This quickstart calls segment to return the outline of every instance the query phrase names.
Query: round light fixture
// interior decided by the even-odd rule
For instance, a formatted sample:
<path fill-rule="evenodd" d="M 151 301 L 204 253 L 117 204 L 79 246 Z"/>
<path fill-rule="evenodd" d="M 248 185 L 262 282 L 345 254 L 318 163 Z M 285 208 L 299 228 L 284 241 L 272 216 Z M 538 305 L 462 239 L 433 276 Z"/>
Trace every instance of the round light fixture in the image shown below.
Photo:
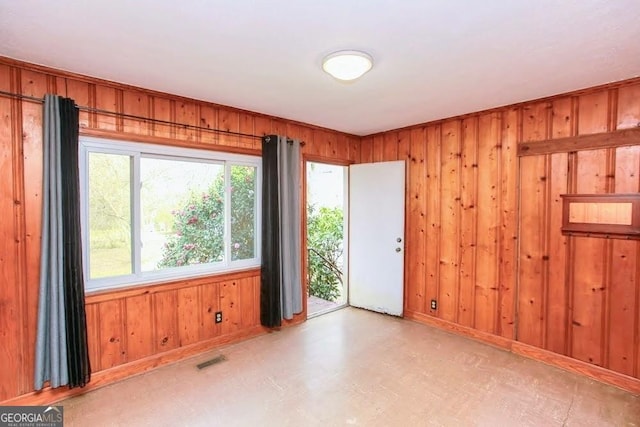
<path fill-rule="evenodd" d="M 351 50 L 343 50 L 331 54 L 325 57 L 323 61 L 323 70 L 338 80 L 347 81 L 355 80 L 363 75 L 372 68 L 373 61 L 371 56 L 363 52 Z"/>

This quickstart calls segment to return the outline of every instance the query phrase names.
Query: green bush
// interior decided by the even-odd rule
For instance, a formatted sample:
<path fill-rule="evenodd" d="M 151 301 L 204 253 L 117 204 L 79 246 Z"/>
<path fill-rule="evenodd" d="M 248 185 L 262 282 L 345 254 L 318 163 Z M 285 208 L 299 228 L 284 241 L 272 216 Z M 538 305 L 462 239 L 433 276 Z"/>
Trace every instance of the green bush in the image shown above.
<path fill-rule="evenodd" d="M 343 242 L 343 209 L 322 207 L 318 210 L 313 206 L 309 204 L 307 215 L 307 226 L 308 268 L 309 282 L 308 289 L 309 295 L 315 296 L 328 301 L 334 301 L 340 297 L 343 283 L 342 266 Z"/>

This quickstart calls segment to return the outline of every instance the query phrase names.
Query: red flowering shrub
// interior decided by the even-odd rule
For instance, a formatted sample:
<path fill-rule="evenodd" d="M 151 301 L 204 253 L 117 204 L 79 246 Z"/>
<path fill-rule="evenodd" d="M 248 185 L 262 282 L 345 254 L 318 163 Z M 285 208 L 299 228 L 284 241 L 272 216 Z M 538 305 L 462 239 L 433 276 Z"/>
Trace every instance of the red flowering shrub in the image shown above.
<path fill-rule="evenodd" d="M 163 251 L 163 256 L 158 266 L 160 268 L 217 262 L 223 261 L 224 253 L 224 175 L 220 174 L 205 194 L 193 194 L 184 202 L 183 207 L 173 211 L 173 234 L 168 238 Z M 255 167 L 233 166 L 231 170 L 231 219 L 230 251 L 232 260 L 255 258 Z"/>

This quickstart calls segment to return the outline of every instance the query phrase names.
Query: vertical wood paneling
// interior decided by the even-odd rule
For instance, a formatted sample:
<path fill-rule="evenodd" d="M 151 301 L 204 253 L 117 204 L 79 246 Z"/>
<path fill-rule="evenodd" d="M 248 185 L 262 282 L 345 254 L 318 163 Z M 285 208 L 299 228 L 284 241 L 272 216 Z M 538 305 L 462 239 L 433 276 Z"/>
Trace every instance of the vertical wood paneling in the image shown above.
<path fill-rule="evenodd" d="M 218 109 L 206 104 L 200 104 L 199 107 L 199 112 L 200 116 L 198 126 L 203 127 L 209 129 L 218 129 Z M 200 142 L 204 144 L 213 144 L 217 143 L 218 138 L 218 134 L 212 132 L 200 131 Z"/>
<path fill-rule="evenodd" d="M 289 127 L 290 123 L 284 120 L 276 119 L 272 119 L 271 123 L 272 125 L 272 133 L 277 135 L 284 136 L 290 136 L 288 135 L 287 134 L 287 128 Z M 324 147 L 322 145 L 322 141 L 324 141 L 324 139 L 318 139 L 318 143 L 320 144 L 321 150 L 321 152 Z"/>
<path fill-rule="evenodd" d="M 313 142 L 305 144 L 304 151 L 305 149 L 305 153 L 309 154 L 323 156 L 326 151 L 322 143 L 320 142 L 326 140 L 326 134 L 324 130 L 318 129 L 313 129 Z"/>
<path fill-rule="evenodd" d="M 130 115 L 148 118 L 150 117 L 150 105 L 149 96 L 141 92 L 127 91 L 123 91 L 123 113 Z M 142 135 L 149 134 L 150 128 L 150 123 L 142 120 L 138 120 L 123 118 L 123 131 L 129 133 L 133 133 Z M 75 101 L 78 103 L 81 101 Z"/>
<path fill-rule="evenodd" d="M 519 134 L 519 109 L 509 109 L 503 113 L 502 126 L 500 189 L 500 204 L 501 214 L 500 218 L 499 263 L 499 335 L 506 338 L 515 339 L 515 314 L 516 294 L 515 290 L 517 282 L 516 271 L 517 235 L 518 231 L 517 222 L 517 211 L 518 189 L 520 184 L 518 176 L 517 141 Z"/>
<path fill-rule="evenodd" d="M 618 105 L 617 112 L 616 129 L 623 129 L 634 128 L 640 126 L 640 102 L 637 101 L 640 99 L 640 83 L 635 84 L 622 87 L 618 89 Z"/>
<path fill-rule="evenodd" d="M 426 280 L 425 263 L 426 259 L 424 255 L 426 250 L 426 187 L 426 145 L 424 139 L 424 128 L 419 128 L 412 131 L 410 137 L 410 158 L 406 166 L 408 170 L 407 191 L 406 228 L 409 232 L 405 234 L 406 245 L 405 256 L 407 267 L 406 294 L 405 300 L 407 309 L 424 313 L 426 306 Z"/>
<path fill-rule="evenodd" d="M 41 98 L 47 93 L 49 93 L 48 79 L 46 74 L 29 70 L 21 70 L 20 74 L 21 80 L 20 84 L 21 94 L 34 97 Z"/>
<path fill-rule="evenodd" d="M 23 315 L 26 320 L 25 340 L 29 343 L 34 343 L 36 339 L 39 280 L 41 234 L 42 178 L 43 149 L 42 138 L 42 104 L 24 100 L 21 104 L 22 124 L 22 152 L 21 161 L 14 164 L 17 172 L 24 177 L 20 183 L 20 191 L 16 191 L 16 200 L 21 200 L 20 204 L 15 206 L 25 210 L 19 214 L 23 220 L 24 234 L 23 244 L 24 256 L 24 267 L 23 278 L 26 284 L 22 289 L 24 297 Z M 48 76 L 41 73 L 21 72 L 21 86 L 23 94 L 42 98 L 47 92 L 53 92 Z M 23 351 L 23 365 L 26 369 L 24 374 L 28 377 L 32 377 L 34 361 L 34 345 L 27 345 Z"/>
<path fill-rule="evenodd" d="M 158 293 L 153 295 L 153 307 L 155 331 L 155 351 L 160 352 L 169 350 L 179 346 L 178 313 L 178 304 L 177 291 L 172 290 Z"/>
<path fill-rule="evenodd" d="M 154 330 L 152 311 L 152 297 L 148 294 L 140 295 L 125 299 L 126 315 L 127 351 L 127 361 L 130 362 L 153 354 L 154 348 L 153 344 Z M 89 321 L 88 325 L 93 325 Z"/>
<path fill-rule="evenodd" d="M 533 345 L 541 347 L 543 343 L 543 326 L 544 293 L 545 263 L 542 258 L 546 256 L 544 238 L 546 226 L 546 216 L 547 160 L 546 156 L 523 157 L 520 161 L 521 170 L 520 183 L 521 196 L 520 201 L 520 244 L 518 296 L 518 340 Z"/>
<path fill-rule="evenodd" d="M 389 132 L 384 134 L 383 141 L 383 148 L 382 161 L 393 161 L 398 160 L 398 145 L 399 137 L 398 132 Z"/>
<path fill-rule="evenodd" d="M 477 234 L 475 292 L 474 309 L 475 315 L 474 324 L 477 329 L 491 333 L 496 333 L 498 316 L 498 257 L 499 251 L 498 240 L 499 218 L 499 169 L 500 150 L 499 146 L 500 130 L 499 116 L 495 113 L 480 116 L 479 121 L 477 172 Z"/>
<path fill-rule="evenodd" d="M 246 113 L 239 113 L 239 132 L 244 134 L 253 135 L 255 131 L 254 126 L 254 116 L 250 114 Z M 259 149 L 261 145 L 261 141 L 259 139 L 246 137 L 239 137 L 238 143 L 240 147 L 252 149 Z"/>
<path fill-rule="evenodd" d="M 572 108 L 572 100 L 569 96 L 557 99 L 552 102 L 552 109 L 551 138 L 560 138 L 572 136 L 573 123 Z"/>
<path fill-rule="evenodd" d="M 547 275 L 548 290 L 545 305 L 546 305 L 545 326 L 546 341 L 545 348 L 560 354 L 566 354 L 567 348 L 566 336 L 568 296 L 569 291 L 566 276 L 567 237 L 562 235 L 559 231 L 562 225 L 562 200 L 560 195 L 568 193 L 567 183 L 568 179 L 568 155 L 564 153 L 557 153 L 550 156 L 550 163 L 549 186 L 550 193 L 547 199 L 549 221 L 545 231 L 548 244 L 548 249 L 546 253 L 547 261 Z"/>
<path fill-rule="evenodd" d="M 616 242 L 612 246 L 612 272 L 610 296 L 610 308 L 611 318 L 609 324 L 609 368 L 640 378 L 640 242 L 635 242 L 635 246 L 630 242 Z M 619 193 L 626 192 L 640 192 L 640 147 L 619 147 L 615 154 L 616 166 L 615 175 L 616 179 L 614 191 Z M 617 129 L 631 128 L 640 126 L 640 83 L 618 88 L 618 101 L 615 124 Z M 619 328 L 617 324 L 624 324 L 626 328 Z M 629 283 L 635 277 L 635 286 Z M 631 325 L 633 323 L 633 334 L 630 333 Z M 630 363 L 630 357 L 635 360 Z"/>
<path fill-rule="evenodd" d="M 478 117 L 474 116 L 462 121 L 461 154 L 460 183 L 460 246 L 459 283 L 458 323 L 467 326 L 473 326 L 475 314 L 476 257 L 477 235 L 477 207 L 478 191 L 477 184 L 478 166 L 477 155 Z"/>
<path fill-rule="evenodd" d="M 101 361 L 101 351 L 100 328 L 98 304 L 87 304 L 85 307 L 86 312 L 87 330 L 88 351 L 92 373 L 102 370 Z"/>
<path fill-rule="evenodd" d="M 608 132 L 609 100 L 609 93 L 605 90 L 599 91 L 583 95 L 578 98 L 578 102 L 579 114 L 577 119 L 578 123 L 578 132 L 580 135 L 587 134 Z"/>
<path fill-rule="evenodd" d="M 411 133 L 412 131 L 404 130 L 399 132 L 398 131 L 397 142 L 397 160 L 405 161 L 405 166 L 408 170 L 406 163 L 410 158 Z"/>
<path fill-rule="evenodd" d="M 600 89 L 504 109 L 496 113 L 481 113 L 422 126 L 411 128 L 406 202 L 407 214 L 406 308 L 408 312 L 426 314 L 513 339 L 517 328 L 517 340 L 561 354 L 565 354 L 636 377 L 640 371 L 640 287 L 638 283 L 640 256 L 639 242 L 568 237 L 561 235 L 562 209 L 561 194 L 623 191 L 637 192 L 640 165 L 635 147 L 555 154 L 517 158 L 517 144 L 634 127 L 640 119 L 640 83 L 608 89 Z M 394 131 L 362 138 L 361 161 L 374 161 L 389 158 Z M 430 299 L 438 299 L 439 310 L 430 310 Z M 424 149 L 425 167 L 420 163 Z M 626 174 L 627 185 L 619 177 Z"/>
<path fill-rule="evenodd" d="M 258 325 L 261 323 L 260 318 L 260 298 L 261 276 L 257 275 L 252 278 L 253 280 L 253 288 L 254 292 L 253 299 L 255 303 L 254 305 L 253 318 L 253 324 Z"/>
<path fill-rule="evenodd" d="M 14 206 L 14 180 L 13 147 L 19 143 L 15 140 L 17 131 L 14 127 L 15 119 L 19 117 L 15 109 L 20 103 L 0 96 L 0 169 L 2 176 L 0 183 L 0 211 L 8 217 L 0 222 L 0 284 L 0 306 L 3 310 L 0 314 L 0 337 L 3 344 L 0 349 L 0 401 L 10 398 L 20 393 L 20 384 L 23 380 L 22 375 L 16 374 L 22 371 L 22 361 L 20 355 L 23 345 L 22 329 L 23 315 L 22 301 L 19 286 L 9 286 L 17 282 L 15 267 L 19 261 L 15 238 L 17 233 L 13 219 Z M 0 90 L 9 91 L 14 89 L 12 82 L 12 72 L 10 68 L 0 65 Z"/>
<path fill-rule="evenodd" d="M 257 116 L 254 121 L 254 131 L 256 135 L 263 136 L 271 134 L 271 118 L 262 116 Z M 294 137 L 296 136 L 291 136 Z"/>
<path fill-rule="evenodd" d="M 307 147 L 315 147 L 314 140 L 314 130 L 304 126 L 289 124 L 287 126 L 287 134 L 292 138 L 297 139 L 305 143 L 302 148 L 303 152 L 306 153 Z M 321 145 L 323 140 L 318 138 L 318 144 Z"/>
<path fill-rule="evenodd" d="M 573 238 L 573 253 L 575 258 L 571 260 L 573 270 L 572 275 L 572 303 L 571 356 L 597 365 L 603 365 L 605 361 L 604 343 L 606 342 L 604 327 L 607 321 L 605 314 L 606 271 L 605 254 L 608 243 L 602 239 L 586 238 Z M 576 155 L 576 177 L 575 188 L 577 193 L 607 193 L 609 163 L 607 150 L 579 151 Z M 577 99 L 578 114 L 577 121 L 578 134 L 598 133 L 607 131 L 609 124 L 609 94 L 606 90 L 583 95 Z"/>
<path fill-rule="evenodd" d="M 189 345 L 200 340 L 200 327 L 201 323 L 200 318 L 201 314 L 198 287 L 188 287 L 177 291 L 178 309 L 178 320 L 179 342 L 179 346 Z"/>
<path fill-rule="evenodd" d="M 218 115 L 218 128 L 222 130 L 234 132 L 239 132 L 240 121 L 240 117 L 238 112 L 232 110 L 220 109 Z M 235 146 L 239 146 L 239 140 L 238 136 L 224 134 L 220 134 L 219 137 L 218 143 L 222 145 Z"/>
<path fill-rule="evenodd" d="M 548 276 L 547 229 L 549 214 L 548 208 L 550 175 L 550 156 L 537 156 L 533 158 L 523 158 L 520 162 L 521 169 L 520 186 L 520 256 L 519 263 L 520 269 L 518 295 L 518 339 L 526 343 L 540 347 L 544 347 L 546 337 L 544 325 L 546 316 L 546 300 L 548 292 Z M 544 140 L 550 138 L 550 104 L 545 102 L 523 107 L 521 142 Z"/>
<path fill-rule="evenodd" d="M 200 286 L 200 294 L 201 302 L 200 309 L 201 313 L 200 317 L 201 325 L 201 335 L 202 339 L 210 339 L 220 335 L 221 333 L 221 329 L 220 324 L 215 324 L 215 313 L 221 310 L 219 288 L 218 283 L 211 283 Z"/>
<path fill-rule="evenodd" d="M 239 283 L 239 298 L 241 310 L 239 310 L 241 318 L 241 326 L 244 328 L 248 328 L 260 324 L 255 322 L 255 313 L 259 311 L 259 299 L 254 298 L 256 293 L 254 288 L 255 284 L 255 280 L 252 277 L 247 279 L 242 279 Z"/>
<path fill-rule="evenodd" d="M 337 139 L 336 135 L 322 131 L 323 137 L 327 144 L 323 144 L 324 149 L 320 152 L 324 157 L 328 157 L 330 158 L 335 157 L 337 149 Z"/>
<path fill-rule="evenodd" d="M 123 342 L 125 319 L 123 314 L 122 305 L 120 300 L 102 302 L 97 308 L 99 331 L 99 363 L 100 369 L 106 369 L 126 362 L 126 357 L 125 348 Z"/>
<path fill-rule="evenodd" d="M 372 162 L 379 162 L 384 161 L 384 135 L 375 135 L 373 138 L 373 155 Z"/>
<path fill-rule="evenodd" d="M 116 89 L 101 85 L 93 85 L 94 98 L 94 107 L 101 110 L 119 112 Z M 108 130 L 117 131 L 117 120 L 119 119 L 112 115 L 92 113 L 94 116 L 94 120 L 95 126 L 99 129 Z"/>
<path fill-rule="evenodd" d="M 240 307 L 239 301 L 240 295 L 238 288 L 238 281 L 223 281 L 220 286 L 220 305 L 223 316 L 223 321 L 221 326 L 221 330 L 223 334 L 234 332 L 240 328 L 242 320 L 242 315 L 239 309 Z"/>
<path fill-rule="evenodd" d="M 199 114 L 198 107 L 194 102 L 176 101 L 174 104 L 175 112 L 173 120 L 177 123 L 188 125 L 196 126 L 198 121 Z M 176 138 L 189 141 L 194 141 L 198 139 L 200 131 L 192 128 L 181 126 L 176 126 Z"/>
<path fill-rule="evenodd" d="M 572 356 L 578 359 L 599 365 L 603 363 L 602 353 L 603 335 L 603 295 L 606 289 L 604 284 L 605 276 L 605 262 L 604 258 L 606 241 L 603 239 L 575 237 L 575 256 L 580 258 L 573 259 L 573 282 Z M 593 150 L 577 152 L 577 193 L 604 193 L 606 184 L 607 154 L 606 150 Z"/>
<path fill-rule="evenodd" d="M 521 142 L 538 141 L 548 139 L 548 126 L 550 125 L 548 118 L 551 106 L 547 101 L 526 106 L 522 108 L 522 135 Z"/>
<path fill-rule="evenodd" d="M 612 241 L 611 272 L 609 295 L 609 311 L 610 315 L 608 326 L 609 341 L 608 346 L 608 368 L 631 376 L 635 375 L 635 351 L 638 345 L 637 336 L 638 332 L 637 315 L 638 309 L 637 291 L 640 286 L 638 255 L 640 251 L 640 243 L 636 241 L 628 241 L 616 239 Z M 621 147 L 616 149 L 615 193 L 629 193 L 640 192 L 640 145 L 631 147 Z"/>
<path fill-rule="evenodd" d="M 90 100 L 90 88 L 88 83 L 83 81 L 67 78 L 66 81 L 66 96 L 72 99 L 79 105 L 87 106 L 91 105 Z M 79 125 L 80 129 L 87 128 L 90 126 L 89 112 L 80 110 L 79 115 Z"/>
<path fill-rule="evenodd" d="M 350 154 L 349 139 L 346 135 L 338 134 L 336 136 L 337 140 L 335 152 L 334 157 L 335 158 L 349 159 Z"/>
<path fill-rule="evenodd" d="M 153 118 L 167 122 L 171 122 L 172 118 L 172 104 L 171 100 L 157 96 L 153 97 Z M 153 125 L 153 135 L 160 137 L 170 138 L 174 137 L 174 127 L 167 124 L 154 122 Z"/>
<path fill-rule="evenodd" d="M 460 121 L 452 121 L 442 124 L 441 168 L 441 232 L 443 237 L 440 241 L 440 277 L 439 302 L 439 314 L 444 320 L 457 321 L 459 294 L 458 296 L 459 282 L 460 231 L 460 162 L 461 158 L 460 135 Z"/>
<path fill-rule="evenodd" d="M 419 139 L 425 134 L 426 156 L 426 177 L 425 190 L 423 196 L 426 200 L 426 231 L 423 244 L 426 252 L 425 259 L 426 284 L 425 289 L 426 296 L 425 307 L 434 316 L 438 310 L 431 310 L 430 301 L 438 299 L 440 290 L 440 242 L 442 238 L 441 231 L 441 180 L 442 166 L 441 129 L 440 125 L 428 126 L 424 131 L 420 129 L 412 131 L 412 154 L 415 147 L 421 144 Z M 411 276 L 408 280 L 415 280 Z"/>
<path fill-rule="evenodd" d="M 349 137 L 347 138 L 349 146 L 348 160 L 352 162 L 357 163 L 361 162 L 361 158 L 360 154 L 361 148 L 361 143 L 359 138 L 355 137 Z"/>
<path fill-rule="evenodd" d="M 361 160 L 360 158 L 361 163 L 370 163 L 374 161 L 373 152 L 373 137 L 364 137 L 361 142 Z"/>

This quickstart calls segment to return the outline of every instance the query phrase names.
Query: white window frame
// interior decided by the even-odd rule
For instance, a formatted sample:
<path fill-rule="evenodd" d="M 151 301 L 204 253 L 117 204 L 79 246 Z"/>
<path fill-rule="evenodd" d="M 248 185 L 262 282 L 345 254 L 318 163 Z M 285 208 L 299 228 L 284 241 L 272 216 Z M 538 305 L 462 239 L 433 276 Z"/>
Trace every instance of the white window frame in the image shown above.
<path fill-rule="evenodd" d="M 228 153 L 217 151 L 159 145 L 85 136 L 80 136 L 79 143 L 80 208 L 84 282 L 86 291 L 95 291 L 162 282 L 258 267 L 261 263 L 261 196 L 261 157 Z M 141 271 L 140 161 L 142 157 L 171 159 L 181 161 L 190 161 L 207 162 L 224 166 L 225 186 L 224 260 L 220 262 L 167 268 L 161 270 L 145 272 Z M 87 170 L 89 156 L 91 152 L 131 156 L 133 160 L 131 175 L 132 243 L 132 274 L 92 279 L 89 276 L 90 257 L 88 233 L 89 218 L 88 199 L 89 182 Z M 256 168 L 255 221 L 254 258 L 231 261 L 230 233 L 231 229 L 230 214 L 231 210 L 229 181 L 231 166 L 247 166 Z"/>

